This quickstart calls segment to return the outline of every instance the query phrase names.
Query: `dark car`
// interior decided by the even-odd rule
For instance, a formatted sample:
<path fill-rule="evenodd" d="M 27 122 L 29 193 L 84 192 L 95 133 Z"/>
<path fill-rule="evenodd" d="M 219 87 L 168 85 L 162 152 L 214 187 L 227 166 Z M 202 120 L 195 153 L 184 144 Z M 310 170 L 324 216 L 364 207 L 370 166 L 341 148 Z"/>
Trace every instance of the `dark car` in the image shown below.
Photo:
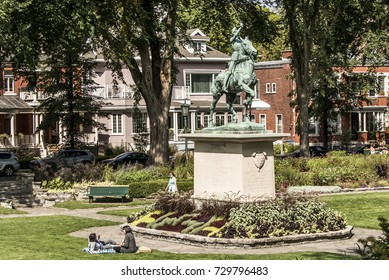
<path fill-rule="evenodd" d="M 112 168 L 116 168 L 121 165 L 135 164 L 137 163 L 145 165 L 149 160 L 149 155 L 139 152 L 125 152 L 115 157 L 115 158 L 103 160 L 102 163 L 114 167 Z"/>
<path fill-rule="evenodd" d="M 358 145 L 357 145 L 351 148 L 346 151 L 347 154 L 364 154 L 364 150 L 370 148 L 370 144 L 360 144 Z"/>
<path fill-rule="evenodd" d="M 42 166 L 43 164 L 47 164 L 54 168 L 59 168 L 63 166 L 73 166 L 78 163 L 89 164 L 93 164 L 95 161 L 95 157 L 89 150 L 83 149 L 65 149 L 57 152 L 47 157 L 40 159 L 36 160 L 32 160 L 29 165 L 31 169 Z"/>
<path fill-rule="evenodd" d="M 313 157 L 319 157 L 324 156 L 329 152 L 328 148 L 326 148 L 323 146 L 310 146 L 309 148 L 310 156 Z M 300 148 L 291 153 L 280 156 L 282 158 L 292 157 L 297 158 L 301 156 Z"/>
<path fill-rule="evenodd" d="M 8 152 L 4 151 L 6 152 L 0 152 L 0 174 L 4 174 L 6 176 L 10 176 L 20 169 L 20 166 L 18 158 L 17 158 L 13 152 Z"/>

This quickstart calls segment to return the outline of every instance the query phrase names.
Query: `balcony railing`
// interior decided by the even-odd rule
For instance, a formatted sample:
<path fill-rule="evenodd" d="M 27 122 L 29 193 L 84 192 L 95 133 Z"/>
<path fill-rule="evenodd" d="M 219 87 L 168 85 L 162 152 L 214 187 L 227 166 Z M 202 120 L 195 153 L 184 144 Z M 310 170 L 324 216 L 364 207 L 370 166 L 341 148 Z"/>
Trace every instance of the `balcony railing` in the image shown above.
<path fill-rule="evenodd" d="M 129 86 L 121 85 L 115 87 L 112 85 L 107 85 L 105 86 L 101 86 L 97 87 L 93 90 L 88 90 L 91 95 L 99 98 L 106 99 L 116 99 L 133 98 L 133 90 Z M 40 101 L 45 99 L 49 96 L 41 91 L 36 91 L 36 92 L 29 90 L 26 88 L 19 88 L 19 96 L 25 101 Z"/>
<path fill-rule="evenodd" d="M 172 99 L 177 99 L 175 100 L 184 99 L 190 99 L 189 86 L 174 86 L 173 89 L 172 95 Z"/>
<path fill-rule="evenodd" d="M 118 99 L 133 98 L 133 93 L 134 93 L 131 87 L 124 85 L 117 85 L 119 86 L 115 87 L 112 85 L 107 85 L 105 86 L 100 86 L 96 88 L 92 93 L 91 91 L 91 95 L 101 98 L 106 99 Z"/>
<path fill-rule="evenodd" d="M 93 91 L 88 89 L 89 94 L 96 97 L 104 99 L 118 99 L 133 98 L 134 91 L 131 87 L 124 85 L 118 85 L 116 88 L 112 85 L 108 85 L 104 86 L 100 86 L 96 87 Z M 26 88 L 19 88 L 19 95 L 23 100 L 28 101 L 38 101 L 46 99 L 49 96 L 41 91 L 31 91 Z M 179 100 L 190 99 L 190 94 L 188 86 L 174 86 L 172 94 L 173 94 L 172 99 L 175 100 Z"/>

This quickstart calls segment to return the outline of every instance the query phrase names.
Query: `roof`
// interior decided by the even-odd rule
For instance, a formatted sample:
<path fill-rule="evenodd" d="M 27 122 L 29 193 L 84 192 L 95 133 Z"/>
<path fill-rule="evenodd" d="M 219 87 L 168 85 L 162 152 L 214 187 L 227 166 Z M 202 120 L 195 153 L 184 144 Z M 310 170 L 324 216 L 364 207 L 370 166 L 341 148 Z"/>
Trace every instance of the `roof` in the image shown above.
<path fill-rule="evenodd" d="M 181 46 L 179 46 L 179 50 L 182 57 L 177 57 L 176 60 L 195 60 L 193 59 L 200 60 L 204 60 L 204 61 L 208 60 L 228 61 L 230 60 L 230 56 L 207 45 L 206 47 L 206 51 L 201 53 L 197 53 L 197 52 L 190 53 L 185 47 Z"/>
<path fill-rule="evenodd" d="M 14 95 L 2 95 L 4 96 L 0 96 L 0 113 L 3 112 L 9 112 L 17 110 L 18 111 L 31 111 L 34 109 L 23 100 L 18 96 Z"/>
<path fill-rule="evenodd" d="M 282 59 L 284 60 L 268 61 L 256 62 L 254 67 L 256 68 L 254 69 L 258 69 L 267 68 L 265 69 L 272 68 L 282 68 L 285 64 L 289 64 L 292 62 L 288 59 Z"/>

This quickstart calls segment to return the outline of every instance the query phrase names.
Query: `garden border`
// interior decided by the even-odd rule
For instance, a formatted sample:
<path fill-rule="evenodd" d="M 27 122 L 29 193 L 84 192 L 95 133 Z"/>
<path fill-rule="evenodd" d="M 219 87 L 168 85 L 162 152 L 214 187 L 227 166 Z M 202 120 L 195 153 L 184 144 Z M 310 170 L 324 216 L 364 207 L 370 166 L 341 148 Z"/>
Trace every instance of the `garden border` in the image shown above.
<path fill-rule="evenodd" d="M 214 238 L 196 235 L 187 234 L 139 227 L 131 225 L 132 231 L 144 237 L 149 237 L 152 239 L 161 239 L 185 244 L 196 245 L 211 246 L 234 247 L 245 247 L 249 248 L 266 247 L 274 245 L 284 245 L 296 243 L 316 242 L 334 239 L 347 239 L 352 237 L 353 226 L 347 226 L 344 230 L 316 233 L 292 235 L 277 237 L 260 238 L 256 239 L 242 238 L 241 239 L 235 238 Z"/>

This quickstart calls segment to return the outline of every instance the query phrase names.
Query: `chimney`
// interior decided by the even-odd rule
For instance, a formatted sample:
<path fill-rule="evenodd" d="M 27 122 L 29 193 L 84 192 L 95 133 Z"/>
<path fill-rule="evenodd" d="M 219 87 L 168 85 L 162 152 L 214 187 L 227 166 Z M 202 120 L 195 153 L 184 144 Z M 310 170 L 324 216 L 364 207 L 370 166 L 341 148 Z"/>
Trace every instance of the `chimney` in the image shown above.
<path fill-rule="evenodd" d="M 282 58 L 283 60 L 290 59 L 291 59 L 291 58 L 293 54 L 292 50 L 290 49 L 286 49 L 282 51 Z"/>

